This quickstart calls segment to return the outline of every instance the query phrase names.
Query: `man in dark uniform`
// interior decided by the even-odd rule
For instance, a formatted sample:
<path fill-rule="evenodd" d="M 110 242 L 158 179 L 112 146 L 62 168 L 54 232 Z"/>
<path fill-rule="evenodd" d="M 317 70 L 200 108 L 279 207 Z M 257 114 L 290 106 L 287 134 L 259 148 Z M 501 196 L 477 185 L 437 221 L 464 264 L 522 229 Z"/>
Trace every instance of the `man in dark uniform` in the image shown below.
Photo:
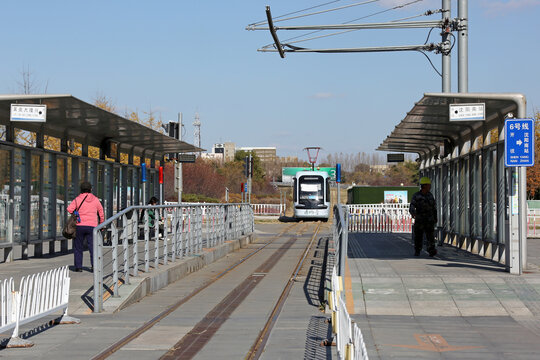
<path fill-rule="evenodd" d="M 415 256 L 419 256 L 423 245 L 423 235 L 426 234 L 427 244 L 427 251 L 431 257 L 435 256 L 438 253 L 435 247 L 434 228 L 435 224 L 437 221 L 437 214 L 436 203 L 434 198 L 430 191 L 431 187 L 431 180 L 427 177 L 422 177 L 420 180 L 420 184 L 421 190 L 414 194 L 411 201 L 409 211 L 415 221 L 414 226 L 414 236 Z"/>

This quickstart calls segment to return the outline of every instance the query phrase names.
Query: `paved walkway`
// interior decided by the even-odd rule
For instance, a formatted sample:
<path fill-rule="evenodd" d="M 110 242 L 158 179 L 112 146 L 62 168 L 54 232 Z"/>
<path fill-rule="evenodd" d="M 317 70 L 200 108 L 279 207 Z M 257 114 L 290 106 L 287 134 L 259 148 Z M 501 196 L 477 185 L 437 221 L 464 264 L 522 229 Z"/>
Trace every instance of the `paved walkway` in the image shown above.
<path fill-rule="evenodd" d="M 424 251 L 420 257 L 415 257 L 409 235 L 375 234 L 350 234 L 348 264 L 350 275 L 346 277 L 346 292 L 348 296 L 348 306 L 363 332 L 371 359 L 407 358 L 516 359 L 537 359 L 540 351 L 540 272 L 534 262 L 523 276 L 517 276 L 506 273 L 503 266 L 475 255 L 447 246 L 438 248 L 439 254 L 432 259 Z M 530 239 L 530 259 L 537 259 L 538 240 Z"/>

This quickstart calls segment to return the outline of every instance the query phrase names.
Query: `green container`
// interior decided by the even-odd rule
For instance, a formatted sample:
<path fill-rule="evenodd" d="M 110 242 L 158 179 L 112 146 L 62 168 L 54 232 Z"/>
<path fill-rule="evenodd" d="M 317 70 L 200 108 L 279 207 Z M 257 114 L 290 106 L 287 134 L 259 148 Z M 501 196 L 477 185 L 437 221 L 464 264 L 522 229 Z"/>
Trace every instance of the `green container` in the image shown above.
<path fill-rule="evenodd" d="M 380 204 L 385 202 L 385 191 L 389 192 L 394 191 L 398 192 L 407 191 L 407 202 L 410 203 L 412 197 L 415 192 L 419 191 L 419 186 L 352 186 L 347 191 L 347 204 Z"/>
<path fill-rule="evenodd" d="M 540 209 L 540 200 L 527 200 L 529 210 L 530 209 Z"/>

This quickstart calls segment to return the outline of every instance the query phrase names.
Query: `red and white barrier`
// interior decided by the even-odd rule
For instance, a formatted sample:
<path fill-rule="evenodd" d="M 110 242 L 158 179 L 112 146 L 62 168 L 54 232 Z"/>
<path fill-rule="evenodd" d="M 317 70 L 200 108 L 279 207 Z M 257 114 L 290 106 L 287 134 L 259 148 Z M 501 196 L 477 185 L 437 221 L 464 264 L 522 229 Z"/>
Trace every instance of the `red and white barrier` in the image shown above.
<path fill-rule="evenodd" d="M 349 212 L 349 231 L 354 232 L 394 233 L 408 233 L 412 232 L 413 221 L 408 211 L 410 204 L 365 204 L 363 205 L 347 205 Z"/>
<path fill-rule="evenodd" d="M 253 209 L 254 215 L 279 216 L 285 213 L 285 204 L 251 204 L 251 205 Z"/>
<path fill-rule="evenodd" d="M 528 209 L 527 220 L 527 237 L 540 238 L 540 209 Z"/>

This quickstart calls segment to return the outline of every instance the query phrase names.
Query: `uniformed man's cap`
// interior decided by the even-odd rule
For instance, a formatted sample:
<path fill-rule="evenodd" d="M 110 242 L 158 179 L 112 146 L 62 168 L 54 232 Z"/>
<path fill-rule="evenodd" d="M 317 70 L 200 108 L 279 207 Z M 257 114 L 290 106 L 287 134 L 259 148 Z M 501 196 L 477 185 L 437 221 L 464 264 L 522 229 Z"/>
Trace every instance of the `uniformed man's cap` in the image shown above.
<path fill-rule="evenodd" d="M 422 177 L 420 180 L 420 185 L 431 184 L 431 182 L 430 178 L 426 177 Z"/>

